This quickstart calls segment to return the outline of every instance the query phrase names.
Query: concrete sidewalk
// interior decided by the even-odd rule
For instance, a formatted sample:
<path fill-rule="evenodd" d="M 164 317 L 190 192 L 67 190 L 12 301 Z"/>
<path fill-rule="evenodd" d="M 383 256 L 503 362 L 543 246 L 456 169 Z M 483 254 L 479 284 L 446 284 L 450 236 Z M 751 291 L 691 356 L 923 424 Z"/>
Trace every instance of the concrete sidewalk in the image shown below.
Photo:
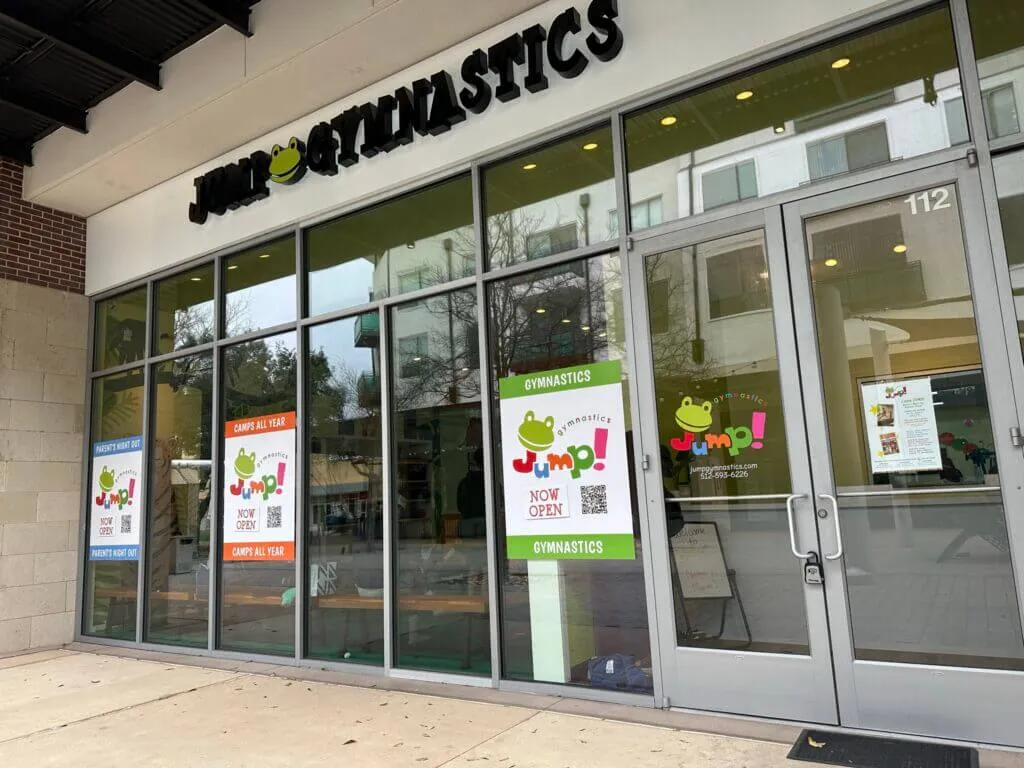
<path fill-rule="evenodd" d="M 622 767 L 752 768 L 811 765 L 786 761 L 789 744 L 704 734 L 646 723 L 618 721 L 573 714 L 571 700 L 480 691 L 477 700 L 431 696 L 412 692 L 349 686 L 299 678 L 318 677 L 318 671 L 239 662 L 220 662 L 221 669 L 189 666 L 160 660 L 146 660 L 63 649 L 0 659 L 0 766 L 303 766 L 341 760 L 347 765 L 429 768 Z M 655 721 L 673 714 L 647 711 L 646 717 Z"/>

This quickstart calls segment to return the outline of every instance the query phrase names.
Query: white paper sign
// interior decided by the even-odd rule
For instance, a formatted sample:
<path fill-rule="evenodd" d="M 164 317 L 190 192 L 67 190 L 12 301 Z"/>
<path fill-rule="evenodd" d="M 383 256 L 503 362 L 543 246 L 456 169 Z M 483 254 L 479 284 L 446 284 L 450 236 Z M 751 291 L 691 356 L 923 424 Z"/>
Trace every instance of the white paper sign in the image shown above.
<path fill-rule="evenodd" d="M 91 479 L 89 549 L 89 559 L 96 561 L 137 561 L 139 557 L 139 527 L 141 508 L 140 498 L 143 456 L 141 435 L 98 442 L 93 444 Z"/>
<path fill-rule="evenodd" d="M 224 458 L 223 561 L 293 561 L 295 554 L 295 412 L 290 412 L 230 421 L 225 424 Z"/>
<path fill-rule="evenodd" d="M 942 464 L 931 377 L 884 383 L 866 383 L 861 385 L 862 400 L 866 432 L 873 473 L 941 470 Z"/>
<path fill-rule="evenodd" d="M 508 558 L 532 560 L 591 559 L 635 559 L 632 513 L 625 435 L 620 362 L 610 361 L 576 367 L 509 377 L 500 381 L 503 477 Z"/>

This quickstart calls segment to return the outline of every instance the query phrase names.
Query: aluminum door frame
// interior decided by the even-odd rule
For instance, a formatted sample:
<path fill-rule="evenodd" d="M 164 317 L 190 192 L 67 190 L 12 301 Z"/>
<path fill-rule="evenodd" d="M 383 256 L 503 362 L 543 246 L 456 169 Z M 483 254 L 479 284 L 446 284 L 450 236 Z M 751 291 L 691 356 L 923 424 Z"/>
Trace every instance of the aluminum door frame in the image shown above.
<path fill-rule="evenodd" d="M 1009 428 L 1018 423 L 1008 345 L 999 299 L 1001 291 L 991 251 L 980 178 L 964 160 L 797 201 L 783 207 L 794 306 L 805 308 L 794 315 L 815 498 L 830 513 L 829 504 L 818 495 L 835 493 L 809 263 L 804 226 L 806 219 L 951 184 L 956 185 L 977 329 L 994 435 L 1019 611 L 1024 615 L 1021 599 L 1021 554 L 1024 550 L 1024 482 L 1024 453 L 1011 442 Z M 844 726 L 1024 747 L 1024 734 L 1019 725 L 1020 692 L 1024 689 L 1024 672 L 855 660 L 843 559 L 825 562 L 825 580 L 840 719 Z M 835 553 L 837 544 L 833 516 L 818 521 L 822 546 Z"/>
<path fill-rule="evenodd" d="M 814 517 L 811 478 L 798 369 L 781 208 L 774 206 L 643 240 L 628 253 L 627 263 L 634 330 L 634 366 L 639 406 L 639 443 L 645 469 L 646 498 L 639 502 L 647 512 L 650 535 L 650 553 L 657 628 L 651 643 L 660 659 L 664 706 L 833 724 L 839 722 L 823 587 L 803 584 L 810 654 L 805 656 L 756 652 L 678 647 L 663 487 L 660 481 L 659 437 L 645 266 L 645 257 L 747 232 L 763 230 L 765 236 L 779 371 L 792 371 L 792 375 L 779 375 L 793 494 L 804 496 L 795 503 L 796 542 L 801 551 L 821 552 Z M 801 580 L 802 562 L 793 556 L 793 579 Z"/>

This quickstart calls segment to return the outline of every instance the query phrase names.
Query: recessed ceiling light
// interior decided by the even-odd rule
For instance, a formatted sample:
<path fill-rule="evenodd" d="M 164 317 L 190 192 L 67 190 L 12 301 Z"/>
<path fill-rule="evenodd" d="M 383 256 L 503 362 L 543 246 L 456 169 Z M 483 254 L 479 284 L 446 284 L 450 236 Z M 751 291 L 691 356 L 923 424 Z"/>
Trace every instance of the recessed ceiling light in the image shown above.
<path fill-rule="evenodd" d="M 824 265 L 828 267 L 836 267 L 839 263 L 838 259 L 833 258 L 825 259 Z"/>
<path fill-rule="evenodd" d="M 899 244 L 893 247 L 893 252 L 897 254 L 905 254 L 908 250 L 908 246 L 904 244 Z"/>
<path fill-rule="evenodd" d="M 749 99 L 754 96 L 754 92 L 750 90 L 743 90 L 736 94 L 736 99 L 740 101 L 744 101 Z"/>
<path fill-rule="evenodd" d="M 227 268 L 229 270 L 233 270 L 238 269 L 238 265 L 236 264 L 231 264 L 233 265 L 228 265 Z"/>
<path fill-rule="evenodd" d="M 588 325 L 584 325 L 580 327 L 582 331 L 587 332 L 591 330 L 591 327 Z"/>
<path fill-rule="evenodd" d="M 669 115 L 662 118 L 660 122 L 662 126 L 669 127 L 675 125 L 678 121 L 678 117 Z"/>
<path fill-rule="evenodd" d="M 595 142 L 589 142 L 584 144 L 582 148 L 585 151 L 592 151 L 598 148 L 599 144 Z"/>
<path fill-rule="evenodd" d="M 564 318 L 560 321 L 564 324 L 571 324 L 571 322 L 572 322 L 570 318 Z"/>
<path fill-rule="evenodd" d="M 832 62 L 831 67 L 832 69 L 837 70 L 842 69 L 846 67 L 851 63 L 851 59 L 847 57 L 841 57 Z"/>
<path fill-rule="evenodd" d="M 528 163 L 523 166 L 523 170 L 528 171 L 534 170 L 538 167 L 536 163 Z"/>
<path fill-rule="evenodd" d="M 264 253 L 259 256 L 260 259 L 266 259 L 270 258 L 270 254 L 268 253 Z"/>
<path fill-rule="evenodd" d="M 781 134 L 785 133 L 786 129 L 784 125 L 776 125 L 774 128 L 774 133 L 777 134 Z"/>
<path fill-rule="evenodd" d="M 416 243 L 414 242 L 410 242 L 406 244 L 407 249 L 415 249 L 416 247 Z"/>
<path fill-rule="evenodd" d="M 472 369 L 468 367 L 464 367 L 460 370 L 463 372 L 468 372 Z"/>
<path fill-rule="evenodd" d="M 767 280 L 769 277 L 769 272 L 767 271 L 762 271 L 759 276 L 763 280 Z"/>
<path fill-rule="evenodd" d="M 602 332 L 598 334 L 599 339 L 600 338 L 606 338 L 607 336 L 607 332 Z"/>
<path fill-rule="evenodd" d="M 547 312 L 546 308 L 542 307 L 537 307 L 535 311 L 538 314 L 543 314 Z"/>
<path fill-rule="evenodd" d="M 190 278 L 192 282 L 199 282 L 203 279 L 201 277 L 195 276 L 191 278 Z"/>
<path fill-rule="evenodd" d="M 422 361 L 423 358 L 419 356 L 417 356 L 412 358 L 413 362 L 418 362 Z"/>

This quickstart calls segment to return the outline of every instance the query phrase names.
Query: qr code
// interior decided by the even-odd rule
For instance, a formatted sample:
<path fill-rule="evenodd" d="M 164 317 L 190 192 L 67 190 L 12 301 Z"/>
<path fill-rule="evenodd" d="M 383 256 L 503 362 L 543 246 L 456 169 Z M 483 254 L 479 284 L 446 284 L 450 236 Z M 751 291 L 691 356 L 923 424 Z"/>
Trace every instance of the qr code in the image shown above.
<path fill-rule="evenodd" d="M 282 508 L 279 504 L 278 506 L 269 506 L 267 509 L 267 528 L 269 529 L 282 528 Z"/>
<path fill-rule="evenodd" d="M 582 514 L 586 515 L 607 514 L 607 485 L 589 485 L 581 487 Z"/>
<path fill-rule="evenodd" d="M 132 533 L 132 515 L 121 515 L 120 520 L 120 533 L 123 535 Z"/>

